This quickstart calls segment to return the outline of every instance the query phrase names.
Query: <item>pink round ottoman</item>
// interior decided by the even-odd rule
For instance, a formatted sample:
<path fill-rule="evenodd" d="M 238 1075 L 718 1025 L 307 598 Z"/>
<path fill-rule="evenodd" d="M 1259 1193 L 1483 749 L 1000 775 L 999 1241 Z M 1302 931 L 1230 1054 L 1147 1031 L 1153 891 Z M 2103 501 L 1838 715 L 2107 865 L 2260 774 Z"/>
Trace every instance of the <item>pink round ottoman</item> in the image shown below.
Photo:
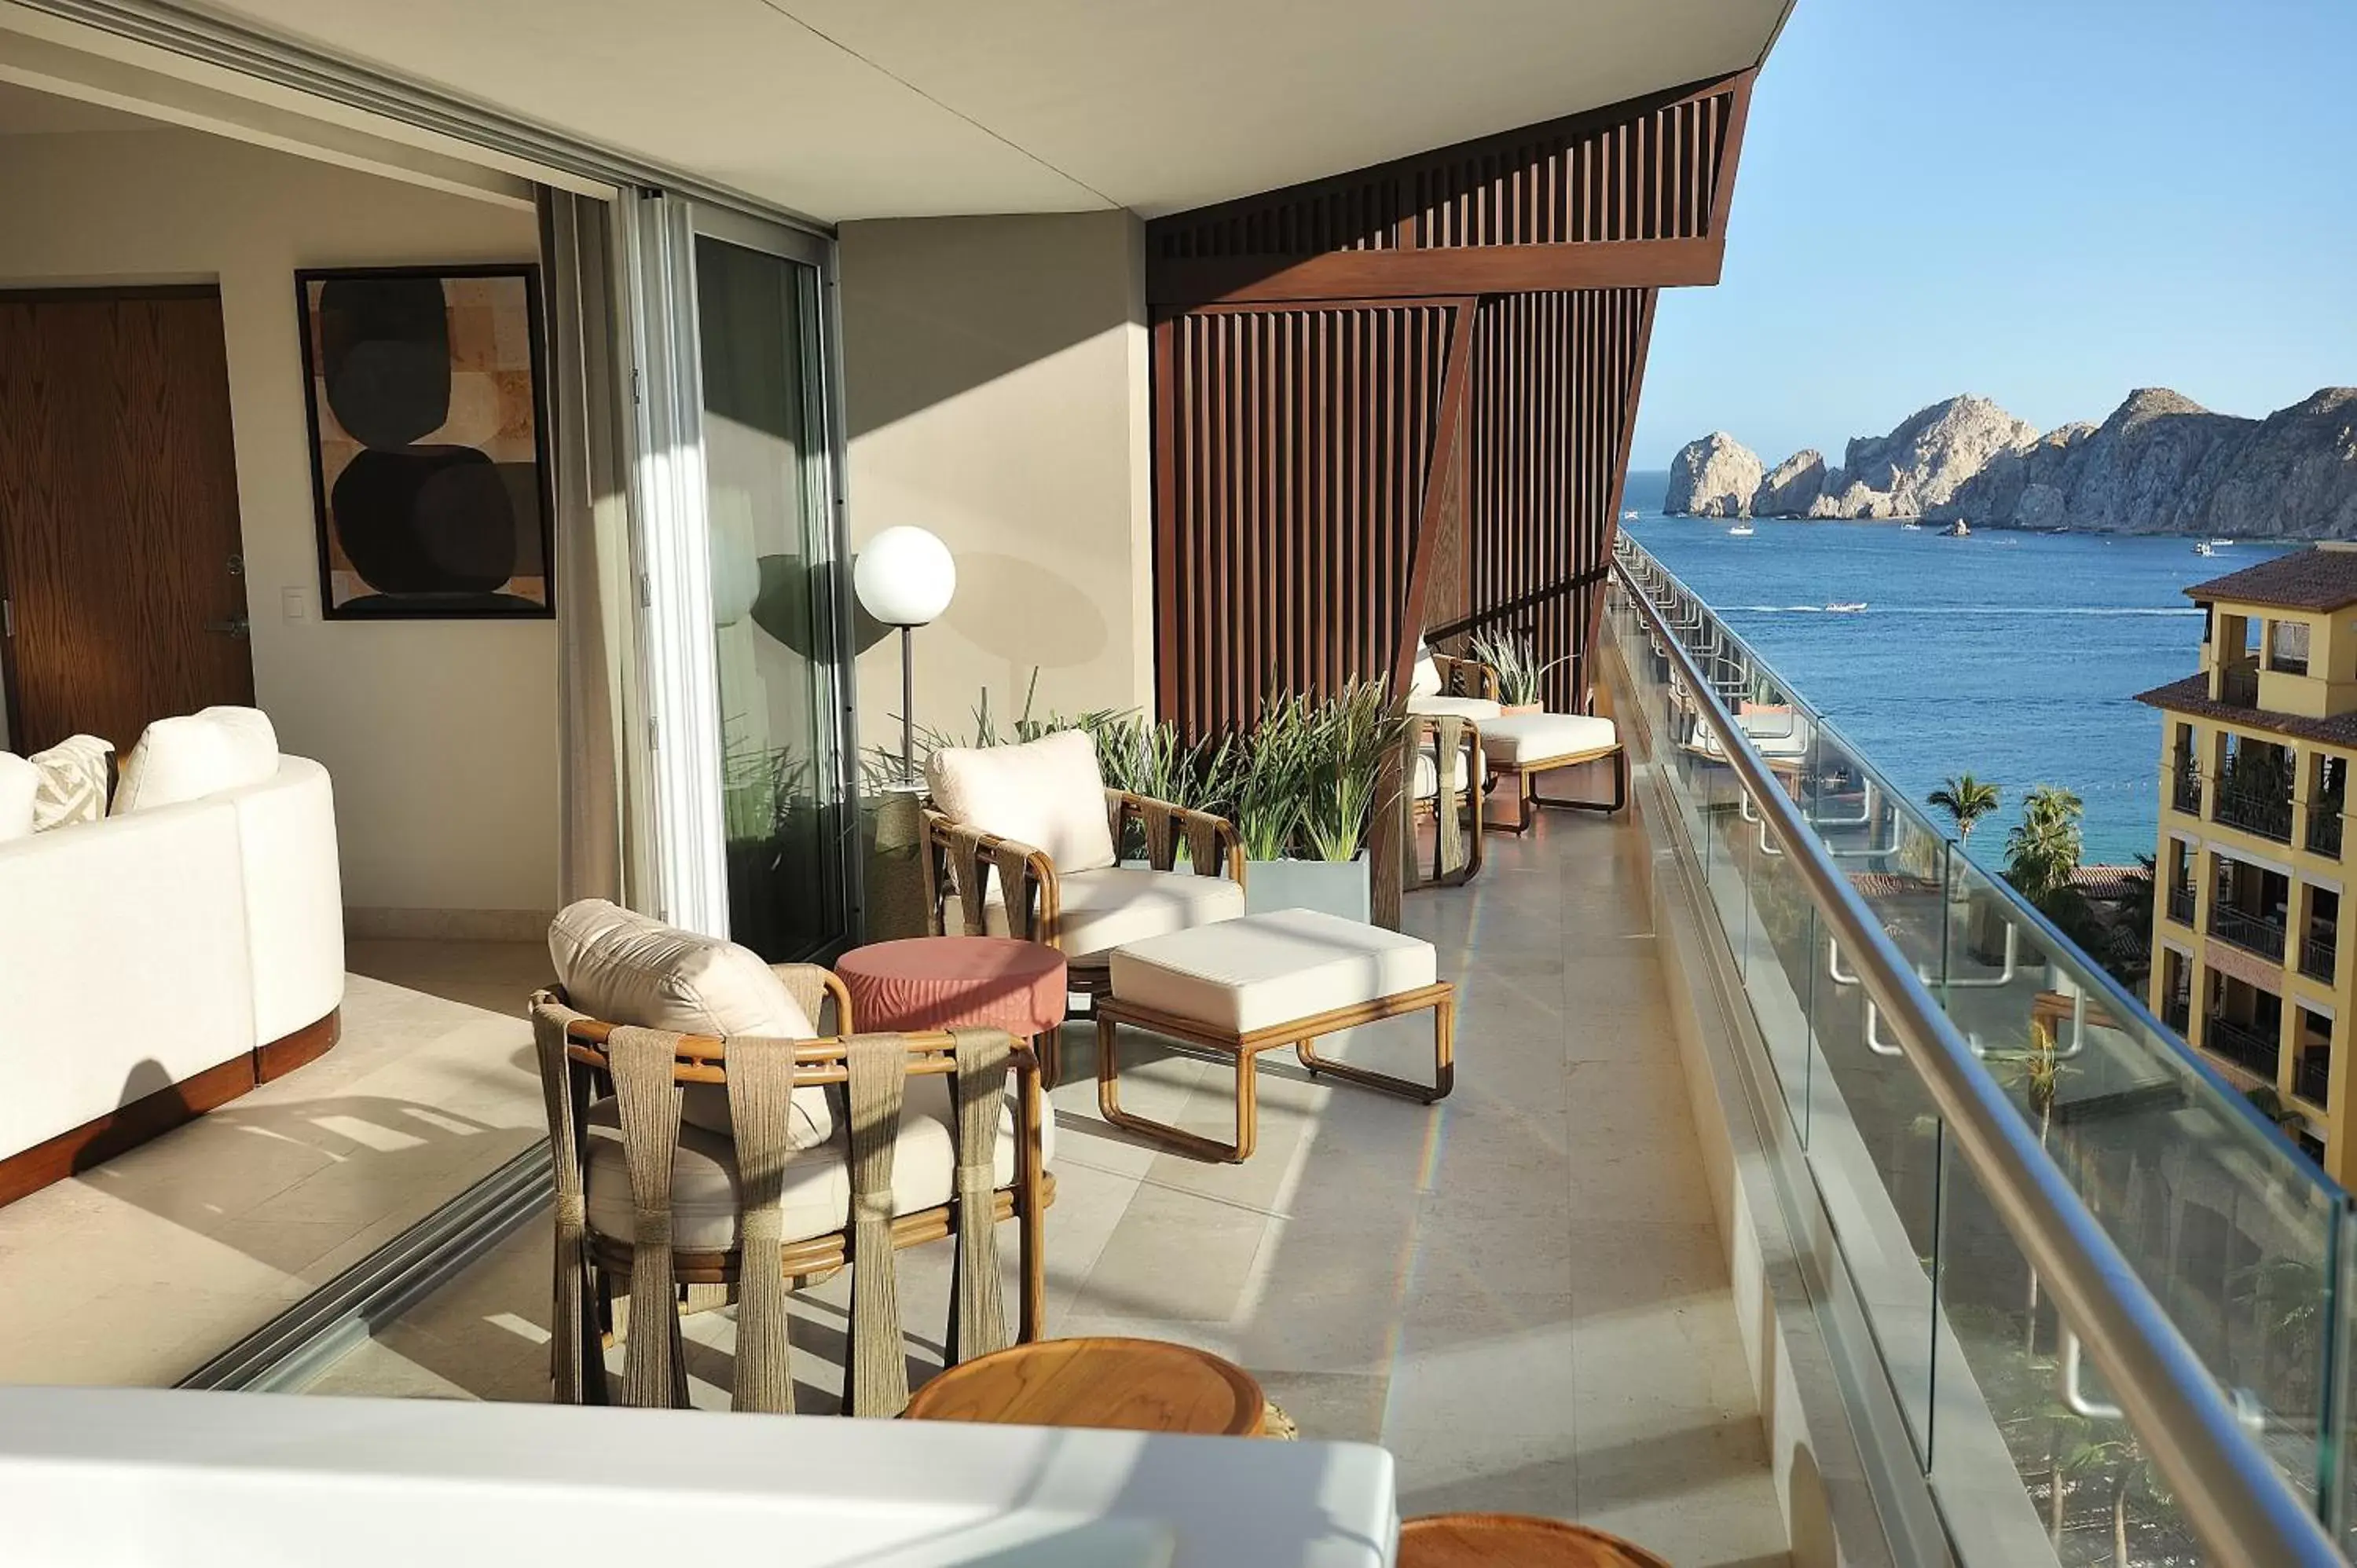
<path fill-rule="evenodd" d="M 1060 1075 L 1058 1033 L 1068 1010 L 1066 963 L 1061 954 L 1050 947 L 1009 938 L 948 936 L 906 939 L 865 946 L 845 952 L 833 966 L 850 995 L 856 1026 L 862 1031 L 919 1031 L 961 1026 L 995 1026 L 1035 1044 L 1044 1083 L 1052 1088 Z"/>

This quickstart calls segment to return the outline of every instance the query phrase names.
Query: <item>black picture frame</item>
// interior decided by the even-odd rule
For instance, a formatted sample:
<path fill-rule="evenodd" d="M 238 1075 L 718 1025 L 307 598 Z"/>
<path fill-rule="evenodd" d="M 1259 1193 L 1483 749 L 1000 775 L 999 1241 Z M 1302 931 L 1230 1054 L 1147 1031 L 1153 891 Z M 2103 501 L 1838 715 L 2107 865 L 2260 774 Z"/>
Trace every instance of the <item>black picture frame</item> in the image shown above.
<path fill-rule="evenodd" d="M 548 350 L 538 265 L 520 263 L 296 269 L 294 278 L 322 620 L 351 622 L 425 619 L 553 619 L 558 589 L 554 559 L 554 476 L 550 455 Z M 533 493 L 540 568 L 538 600 L 500 590 L 420 591 L 378 587 L 368 596 L 339 602 L 338 557 L 342 548 L 327 467 L 327 434 L 322 429 L 322 392 L 311 286 L 340 281 L 429 280 L 445 285 L 460 280 L 514 279 L 522 285 L 532 423 Z M 369 447 L 339 427 L 337 438 L 391 455 L 415 453 L 415 447 Z M 346 567 L 352 576 L 360 574 L 346 556 Z"/>

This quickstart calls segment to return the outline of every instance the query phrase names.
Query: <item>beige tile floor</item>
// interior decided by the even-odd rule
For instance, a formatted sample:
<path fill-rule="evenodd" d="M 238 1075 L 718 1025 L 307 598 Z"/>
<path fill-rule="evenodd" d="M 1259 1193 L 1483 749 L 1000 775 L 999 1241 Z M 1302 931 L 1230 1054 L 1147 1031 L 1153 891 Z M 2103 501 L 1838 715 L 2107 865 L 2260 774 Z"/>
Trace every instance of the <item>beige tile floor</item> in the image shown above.
<path fill-rule="evenodd" d="M 1350 1088 L 1323 1088 L 1274 1056 L 1263 1069 L 1261 1150 L 1245 1166 L 1210 1165 L 1152 1149 L 1105 1126 L 1095 1110 L 1088 1029 L 1067 1031 L 1068 1083 L 1058 1091 L 1060 1198 L 1049 1219 L 1049 1331 L 1155 1336 L 1206 1346 L 1250 1367 L 1310 1436 L 1382 1441 L 1399 1457 L 1403 1511 L 1502 1509 L 1580 1519 L 1644 1543 L 1683 1567 L 1783 1564 L 1786 1543 L 1674 1047 L 1635 858 L 1643 844 L 1628 824 L 1556 814 L 1525 841 L 1491 840 L 1490 866 L 1471 887 L 1414 896 L 1408 916 L 1461 988 L 1458 1090 L 1431 1109 Z M 534 1400 L 545 1394 L 546 1232 L 536 1223 L 329 1371 L 317 1391 Z M 1228 1109 L 1223 1076 L 1205 1063 L 1173 1055 L 1143 1066 L 1125 1098 L 1143 1112 L 1210 1131 Z M 803 1410 L 831 1408 L 838 1384 L 845 1296 L 841 1278 L 798 1298 L 797 1361 Z M 947 1278 L 945 1248 L 904 1253 L 902 1288 L 914 1376 L 935 1365 Z M 689 1320 L 698 1403 L 723 1406 L 732 1324 L 712 1313 Z M 1414 1071 L 1426 1037 L 1403 1020 L 1347 1043 L 1348 1058 Z"/>
<path fill-rule="evenodd" d="M 471 1185 L 542 1134 L 543 1115 L 522 1000 L 545 975 L 546 952 L 535 944 L 351 943 L 342 1041 L 319 1060 L 91 1171 L 0 1208 L 0 1382 L 169 1385 Z"/>

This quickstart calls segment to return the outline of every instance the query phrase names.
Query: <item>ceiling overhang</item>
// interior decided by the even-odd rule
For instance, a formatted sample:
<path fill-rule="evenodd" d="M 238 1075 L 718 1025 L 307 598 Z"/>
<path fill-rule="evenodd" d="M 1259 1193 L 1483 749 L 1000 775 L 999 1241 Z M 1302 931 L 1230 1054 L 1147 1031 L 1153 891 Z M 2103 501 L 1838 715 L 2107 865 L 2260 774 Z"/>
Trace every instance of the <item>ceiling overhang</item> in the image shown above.
<path fill-rule="evenodd" d="M 1792 0 L 242 0 L 199 8 L 123 0 L 118 9 L 222 21 L 726 190 L 821 220 L 1125 208 L 1148 217 L 1211 204 L 1587 111 L 1758 65 Z"/>

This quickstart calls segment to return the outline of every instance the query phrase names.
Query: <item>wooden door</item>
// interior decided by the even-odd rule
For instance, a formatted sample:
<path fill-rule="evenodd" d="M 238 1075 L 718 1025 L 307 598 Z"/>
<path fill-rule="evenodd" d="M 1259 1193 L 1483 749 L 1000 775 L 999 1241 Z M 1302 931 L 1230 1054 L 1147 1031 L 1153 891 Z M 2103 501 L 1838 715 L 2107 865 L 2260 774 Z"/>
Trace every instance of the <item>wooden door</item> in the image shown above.
<path fill-rule="evenodd" d="M 102 736 L 126 753 L 149 721 L 217 703 L 251 704 L 253 692 L 221 302 L 215 288 L 0 292 L 0 593 L 8 602 L 4 652 L 10 749 L 29 754 L 77 732 Z"/>

